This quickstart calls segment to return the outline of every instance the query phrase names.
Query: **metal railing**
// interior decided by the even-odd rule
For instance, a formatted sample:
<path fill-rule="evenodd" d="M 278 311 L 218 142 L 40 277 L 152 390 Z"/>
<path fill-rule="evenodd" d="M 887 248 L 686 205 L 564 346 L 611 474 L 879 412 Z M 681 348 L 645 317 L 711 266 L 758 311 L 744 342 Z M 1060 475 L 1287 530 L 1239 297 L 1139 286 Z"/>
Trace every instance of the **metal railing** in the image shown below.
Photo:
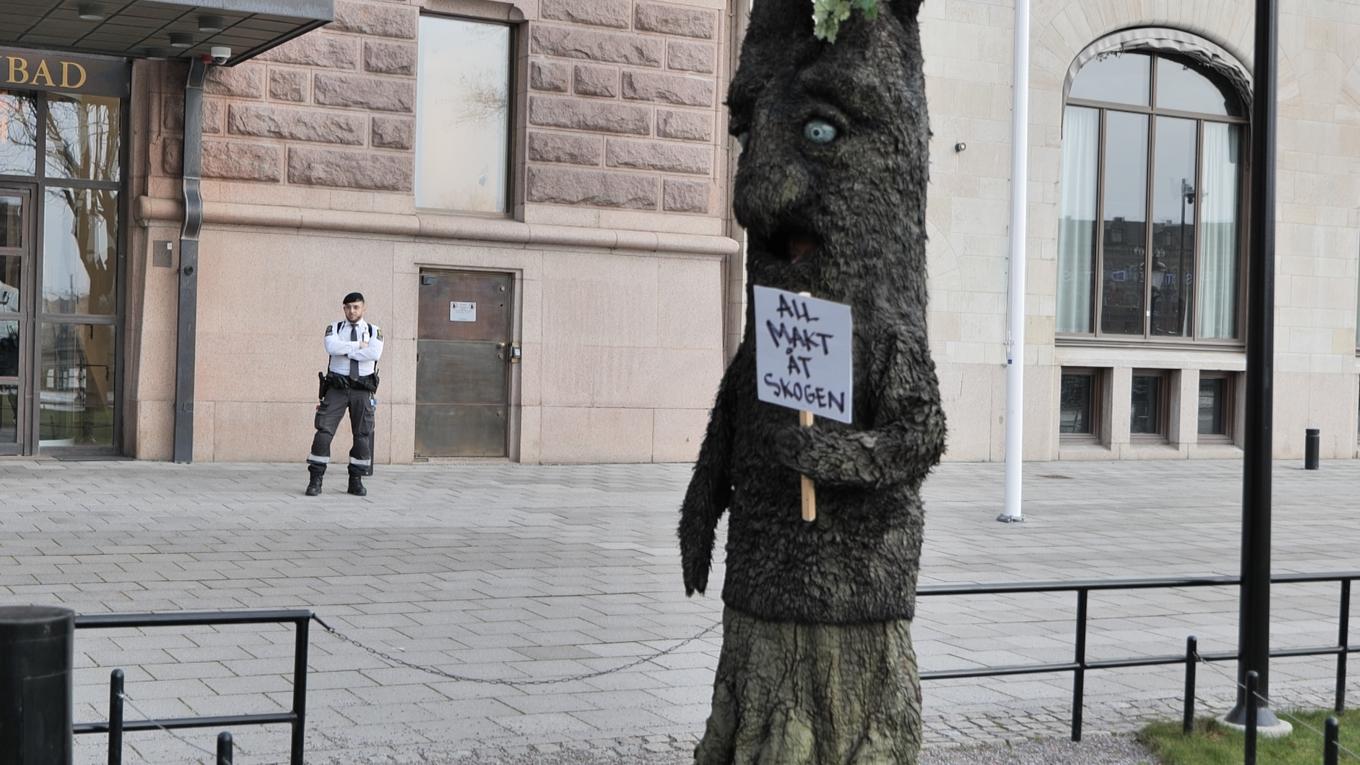
<path fill-rule="evenodd" d="M 1086 652 L 1089 593 L 1093 592 L 1150 589 L 1171 589 L 1238 586 L 1239 576 L 1204 576 L 1200 577 L 1178 577 L 944 585 L 927 585 L 919 588 L 917 597 L 964 596 L 1070 592 L 1077 593 L 1073 660 L 1069 662 L 1041 663 L 921 672 L 921 680 L 963 679 L 1072 672 L 1073 676 L 1071 734 L 1072 741 L 1081 741 L 1085 677 L 1086 671 L 1186 664 L 1187 715 L 1193 715 L 1194 659 L 1209 662 L 1234 661 L 1239 658 L 1237 652 L 1199 653 L 1192 645 L 1185 654 L 1088 660 Z M 1337 656 L 1335 702 L 1336 713 L 1344 711 L 1347 655 L 1359 651 L 1360 646 L 1351 646 L 1348 641 L 1351 582 L 1360 579 L 1360 571 L 1316 574 L 1286 574 L 1272 577 L 1273 584 L 1303 584 L 1336 582 L 1340 584 L 1337 643 L 1329 646 L 1288 648 L 1271 650 L 1270 657 L 1299 657 L 1333 655 Z"/>
<path fill-rule="evenodd" d="M 75 629 L 94 629 L 240 625 L 249 624 L 292 624 L 296 627 L 294 660 L 292 709 L 285 712 L 131 720 L 123 719 L 123 676 L 121 670 L 114 670 L 111 679 L 109 721 L 78 723 L 72 727 L 75 734 L 107 733 L 109 737 L 108 762 L 113 765 L 121 762 L 122 739 L 125 731 L 175 730 L 260 725 L 287 724 L 291 726 L 290 765 L 303 765 L 309 632 L 313 611 L 300 610 L 253 610 L 222 612 L 137 613 L 78 615 L 75 619 Z M 218 740 L 218 762 L 231 762 L 231 734 L 223 733 Z"/>

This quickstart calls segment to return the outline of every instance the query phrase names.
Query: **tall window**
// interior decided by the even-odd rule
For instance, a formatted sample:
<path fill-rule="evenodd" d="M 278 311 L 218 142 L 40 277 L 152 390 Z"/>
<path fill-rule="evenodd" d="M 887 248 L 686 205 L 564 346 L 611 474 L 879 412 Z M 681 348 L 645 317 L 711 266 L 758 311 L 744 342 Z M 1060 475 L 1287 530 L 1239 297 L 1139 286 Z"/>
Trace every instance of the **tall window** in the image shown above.
<path fill-rule="evenodd" d="M 1118 53 L 1095 59 L 1081 69 L 1072 85 L 1064 116 L 1059 241 L 1057 329 L 1060 334 L 1132 338 L 1230 341 L 1240 338 L 1238 295 L 1242 268 L 1241 215 L 1246 108 L 1230 87 L 1192 66 L 1175 59 L 1140 53 Z"/>
<path fill-rule="evenodd" d="M 501 213 L 507 212 L 510 160 L 511 28 L 507 25 L 436 16 L 421 16 L 419 28 L 418 57 L 415 193 L 417 207 L 466 212 Z"/>

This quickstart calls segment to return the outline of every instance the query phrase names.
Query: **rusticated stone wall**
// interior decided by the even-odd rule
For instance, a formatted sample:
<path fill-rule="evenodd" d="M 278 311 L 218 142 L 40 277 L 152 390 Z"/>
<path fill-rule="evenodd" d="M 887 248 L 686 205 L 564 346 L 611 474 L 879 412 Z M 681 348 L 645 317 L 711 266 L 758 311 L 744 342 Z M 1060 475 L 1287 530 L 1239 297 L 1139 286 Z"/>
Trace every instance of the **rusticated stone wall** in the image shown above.
<path fill-rule="evenodd" d="M 680 213 L 717 213 L 715 121 L 719 104 L 718 58 L 721 17 L 717 9 L 630 0 L 542 0 L 541 19 L 530 26 L 527 202 L 608 207 Z"/>
<path fill-rule="evenodd" d="M 642 0 L 543 0 L 516 8 L 528 18 L 517 37 L 521 61 L 516 108 L 526 110 L 517 122 L 524 163 L 514 171 L 518 197 L 530 205 L 600 208 L 721 218 L 725 135 L 720 135 L 722 2 L 698 6 Z M 417 52 L 420 13 L 456 10 L 457 0 L 336 0 L 336 21 L 247 63 L 210 70 L 204 116 L 204 177 L 209 179 L 411 194 L 413 188 Z M 160 139 L 154 153 L 167 177 L 180 174 L 183 82 L 170 84 L 162 99 Z"/>

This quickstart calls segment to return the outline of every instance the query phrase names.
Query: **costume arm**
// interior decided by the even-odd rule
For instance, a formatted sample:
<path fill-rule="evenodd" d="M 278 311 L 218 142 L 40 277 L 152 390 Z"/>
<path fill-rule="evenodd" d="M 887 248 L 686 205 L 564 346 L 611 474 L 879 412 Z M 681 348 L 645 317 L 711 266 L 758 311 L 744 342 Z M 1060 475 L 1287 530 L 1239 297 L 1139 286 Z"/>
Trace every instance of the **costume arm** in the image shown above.
<path fill-rule="evenodd" d="M 820 484 L 877 489 L 924 478 L 944 452 L 946 428 L 934 366 L 924 348 L 924 341 L 914 344 L 904 338 L 895 343 L 895 353 L 878 382 L 878 406 L 872 427 L 864 430 L 834 427 L 790 428 L 779 436 L 777 447 L 782 462 Z"/>
<path fill-rule="evenodd" d="M 678 534 L 681 550 L 683 578 L 687 596 L 706 591 L 717 522 L 730 503 L 732 490 L 730 468 L 732 441 L 733 396 L 735 387 L 733 369 L 735 364 L 729 367 L 723 378 L 688 489 L 681 507 Z"/>

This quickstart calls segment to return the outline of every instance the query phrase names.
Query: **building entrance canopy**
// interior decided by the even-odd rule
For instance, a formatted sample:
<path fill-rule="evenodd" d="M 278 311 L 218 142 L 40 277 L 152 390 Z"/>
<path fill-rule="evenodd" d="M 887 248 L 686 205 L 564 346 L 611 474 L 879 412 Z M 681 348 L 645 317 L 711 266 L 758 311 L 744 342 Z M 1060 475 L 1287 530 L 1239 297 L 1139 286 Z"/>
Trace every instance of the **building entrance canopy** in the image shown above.
<path fill-rule="evenodd" d="M 225 46 L 233 51 L 225 65 L 237 64 L 333 20 L 333 0 L 4 0 L 4 18 L 0 20 L 0 47 L 10 46 L 134 58 L 175 58 L 194 59 L 211 54 L 212 47 Z"/>

